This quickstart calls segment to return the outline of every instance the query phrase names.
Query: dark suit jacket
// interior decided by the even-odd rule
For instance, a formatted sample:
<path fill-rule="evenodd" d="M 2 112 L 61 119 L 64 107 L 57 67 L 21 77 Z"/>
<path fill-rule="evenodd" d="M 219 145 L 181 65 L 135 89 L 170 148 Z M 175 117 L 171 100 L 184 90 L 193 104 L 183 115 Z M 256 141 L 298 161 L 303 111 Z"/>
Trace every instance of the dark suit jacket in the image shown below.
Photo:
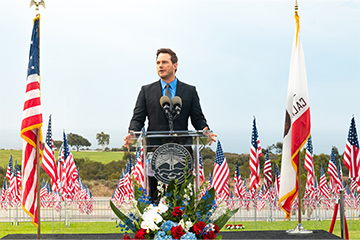
<path fill-rule="evenodd" d="M 137 99 L 132 118 L 130 122 L 129 130 L 137 131 L 141 131 L 147 116 L 148 118 L 148 127 L 147 131 L 170 131 L 168 121 L 159 101 L 162 96 L 162 92 L 160 80 L 157 81 L 142 87 Z M 198 95 L 195 87 L 182 82 L 178 80 L 176 94 L 174 94 L 182 99 L 182 108 L 180 116 L 174 120 L 174 130 L 188 130 L 188 120 L 190 116 L 192 124 L 196 130 L 201 130 L 208 126 L 205 118 L 202 112 Z"/>

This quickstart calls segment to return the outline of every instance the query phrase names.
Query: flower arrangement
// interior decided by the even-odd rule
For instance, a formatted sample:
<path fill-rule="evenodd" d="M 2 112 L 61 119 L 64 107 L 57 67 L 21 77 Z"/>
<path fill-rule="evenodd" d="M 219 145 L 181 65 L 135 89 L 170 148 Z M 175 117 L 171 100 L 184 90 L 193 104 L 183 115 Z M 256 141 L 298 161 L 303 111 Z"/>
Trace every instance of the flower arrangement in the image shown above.
<path fill-rule="evenodd" d="M 156 205 L 151 203 L 146 191 L 134 181 L 134 199 L 127 200 L 127 203 L 121 205 L 119 210 L 110 200 L 110 207 L 123 223 L 119 224 L 122 230 L 127 232 L 131 230 L 135 234 L 133 239 L 153 239 L 157 240 L 188 239 L 221 239 L 221 236 L 216 236 L 229 219 L 236 213 L 238 209 L 232 211 L 226 208 L 225 213 L 216 218 L 216 212 L 221 207 L 215 203 L 215 192 L 214 187 L 205 192 L 206 184 L 202 185 L 198 191 L 195 191 L 194 180 L 194 176 L 188 176 L 185 174 L 184 184 L 178 185 L 176 180 L 172 180 L 164 191 L 164 184 L 159 182 L 158 188 L 160 195 L 160 202 Z M 123 239 L 132 239 L 127 233 Z M 201 196 L 202 191 L 206 193 Z"/>

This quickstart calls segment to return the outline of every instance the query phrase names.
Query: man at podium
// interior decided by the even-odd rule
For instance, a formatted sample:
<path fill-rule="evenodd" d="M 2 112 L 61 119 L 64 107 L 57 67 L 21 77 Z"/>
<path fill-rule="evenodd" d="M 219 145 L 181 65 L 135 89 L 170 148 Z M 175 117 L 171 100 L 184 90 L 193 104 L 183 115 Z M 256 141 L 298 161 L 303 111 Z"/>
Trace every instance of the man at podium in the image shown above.
<path fill-rule="evenodd" d="M 182 104 L 180 113 L 173 121 L 172 127 L 174 131 L 183 130 L 188 130 L 188 120 L 190 119 L 193 126 L 196 130 L 208 130 L 209 127 L 201 108 L 200 100 L 195 87 L 187 84 L 181 81 L 176 77 L 176 73 L 178 66 L 178 59 L 174 51 L 168 48 L 162 48 L 157 50 L 156 57 L 156 66 L 157 72 L 160 78 L 159 80 L 150 84 L 141 87 L 135 106 L 128 130 L 129 134 L 124 137 L 124 146 L 129 148 L 131 132 L 136 131 L 141 131 L 145 123 L 146 117 L 148 120 L 148 127 L 147 131 L 168 131 L 170 130 L 168 117 L 164 111 L 164 107 L 160 103 L 160 98 L 163 96 L 168 96 L 170 100 L 176 96 L 180 97 Z M 157 185 L 157 180 L 153 177 L 149 177 L 150 194 L 154 193 Z M 210 144 L 215 141 L 216 134 L 212 133 L 208 133 Z M 170 101 L 169 110 L 173 107 Z"/>

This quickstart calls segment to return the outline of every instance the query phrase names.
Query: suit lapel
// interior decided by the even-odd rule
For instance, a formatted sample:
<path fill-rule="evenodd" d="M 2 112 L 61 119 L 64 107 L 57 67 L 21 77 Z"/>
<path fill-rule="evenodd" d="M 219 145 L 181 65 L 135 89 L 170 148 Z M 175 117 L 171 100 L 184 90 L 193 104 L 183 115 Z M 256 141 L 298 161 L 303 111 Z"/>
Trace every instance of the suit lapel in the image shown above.
<path fill-rule="evenodd" d="M 182 82 L 178 80 L 177 87 L 175 96 L 177 96 L 181 97 L 184 89 L 184 86 Z"/>
<path fill-rule="evenodd" d="M 154 92 L 155 99 L 160 99 L 162 96 L 162 90 L 160 82 L 160 80 L 156 82 L 155 82 L 153 86 L 153 94 Z"/>

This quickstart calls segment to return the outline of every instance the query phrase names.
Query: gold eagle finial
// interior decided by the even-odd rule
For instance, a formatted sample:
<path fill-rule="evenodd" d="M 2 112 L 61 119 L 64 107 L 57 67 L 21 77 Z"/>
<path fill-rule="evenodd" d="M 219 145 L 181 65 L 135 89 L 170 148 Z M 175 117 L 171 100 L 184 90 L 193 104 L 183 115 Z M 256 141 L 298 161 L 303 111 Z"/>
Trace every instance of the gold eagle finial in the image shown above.
<path fill-rule="evenodd" d="M 33 5 L 37 6 L 35 8 L 35 10 L 39 11 L 39 6 L 41 6 L 45 8 L 45 4 L 44 0 L 42 0 L 38 2 L 34 0 L 31 0 L 30 5 L 30 9 Z"/>

